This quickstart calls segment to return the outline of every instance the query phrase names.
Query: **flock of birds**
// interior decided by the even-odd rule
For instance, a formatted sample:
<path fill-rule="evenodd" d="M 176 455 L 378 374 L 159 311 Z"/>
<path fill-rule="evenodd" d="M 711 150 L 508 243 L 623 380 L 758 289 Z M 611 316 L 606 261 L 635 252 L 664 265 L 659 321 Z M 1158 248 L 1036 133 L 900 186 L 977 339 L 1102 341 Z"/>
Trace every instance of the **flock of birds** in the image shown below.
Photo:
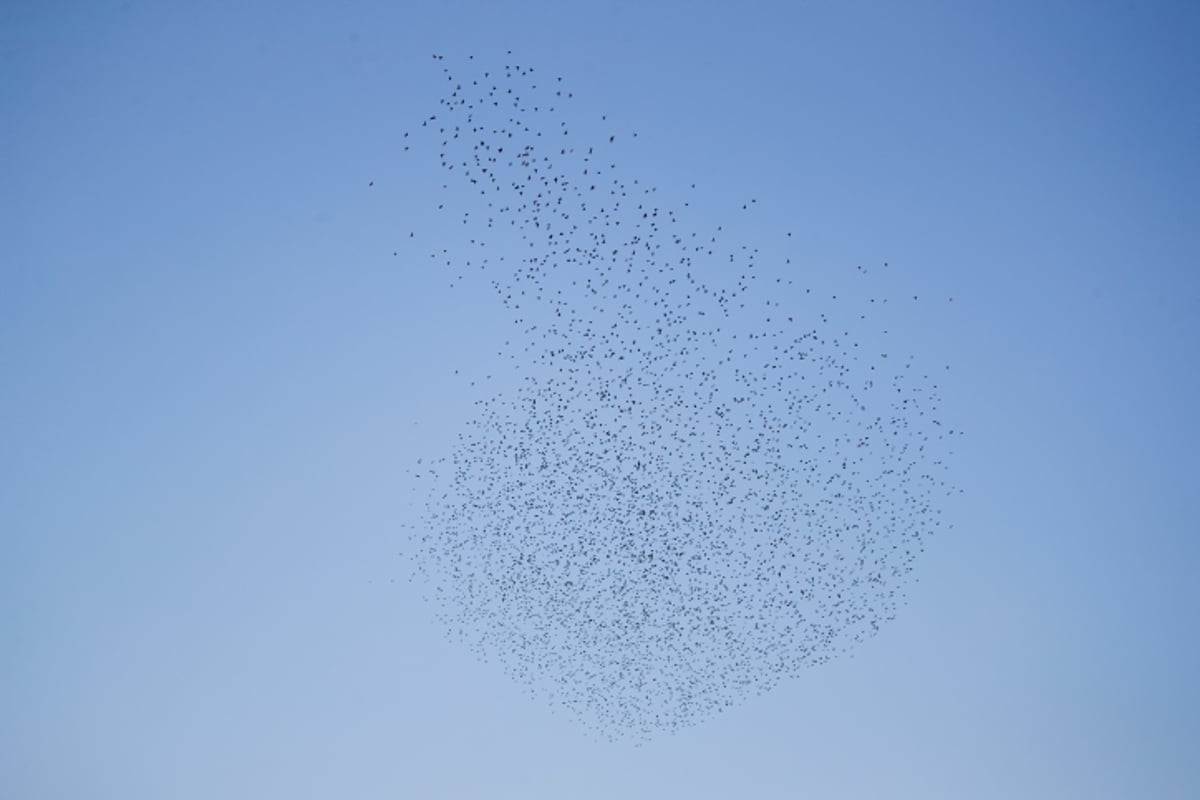
<path fill-rule="evenodd" d="M 677 213 L 656 203 L 657 190 L 623 176 L 614 161 L 617 132 L 580 145 L 557 109 L 572 100 L 562 81 L 518 65 L 475 70 L 461 76 L 443 66 L 447 89 L 438 109 L 404 137 L 404 150 L 438 157 L 451 205 L 460 204 L 467 259 L 445 261 L 464 280 L 489 280 L 515 331 L 502 352 L 517 389 L 480 398 L 451 455 L 420 467 L 436 476 L 416 535 L 418 568 L 431 583 L 448 631 L 604 736 L 642 738 L 688 726 L 853 647 L 895 615 L 924 539 L 942 525 L 938 499 L 949 493 L 945 459 L 953 432 L 939 418 L 939 387 L 914 363 L 855 335 L 888 299 L 872 297 L 846 315 L 833 298 L 817 302 L 786 260 L 765 280 L 756 248 L 724 246 L 721 235 L 686 232 Z"/>

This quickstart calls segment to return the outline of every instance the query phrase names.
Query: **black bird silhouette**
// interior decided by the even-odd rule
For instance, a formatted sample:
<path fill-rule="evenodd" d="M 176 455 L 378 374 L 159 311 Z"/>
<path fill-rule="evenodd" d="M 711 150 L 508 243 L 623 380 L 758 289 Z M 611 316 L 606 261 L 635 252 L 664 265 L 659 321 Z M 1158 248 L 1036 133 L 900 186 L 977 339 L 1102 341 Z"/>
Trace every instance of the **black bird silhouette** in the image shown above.
<path fill-rule="evenodd" d="M 437 207 L 468 227 L 459 261 L 445 247 L 430 257 L 455 271 L 455 285 L 485 279 L 513 320 L 513 334 L 497 350 L 498 366 L 517 379 L 516 391 L 482 395 L 450 454 L 413 472 L 432 483 L 419 531 L 417 568 L 433 587 L 447 631 L 539 693 L 568 708 L 599 735 L 644 737 L 688 726 L 854 647 L 894 617 L 927 536 L 942 528 L 940 498 L 951 491 L 946 466 L 954 433 L 940 421 L 940 390 L 910 357 L 887 357 L 866 331 L 873 302 L 835 298 L 822 308 L 809 288 L 792 287 L 790 257 L 724 243 L 724 233 L 690 231 L 654 190 L 595 157 L 595 147 L 566 145 L 584 126 L 555 108 L 572 98 L 560 79 L 541 87 L 532 68 L 506 65 L 459 78 L 443 67 L 447 92 L 413 137 L 413 154 L 436 158 L 449 179 Z M 758 275 L 775 269 L 769 291 L 759 287 Z"/>

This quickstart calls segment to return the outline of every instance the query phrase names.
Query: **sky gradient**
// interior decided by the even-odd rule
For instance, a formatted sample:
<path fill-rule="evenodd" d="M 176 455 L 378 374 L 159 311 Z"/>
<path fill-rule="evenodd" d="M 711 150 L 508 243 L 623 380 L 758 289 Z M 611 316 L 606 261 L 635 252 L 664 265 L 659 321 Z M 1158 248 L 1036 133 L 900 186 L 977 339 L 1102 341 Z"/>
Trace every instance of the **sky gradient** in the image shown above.
<path fill-rule="evenodd" d="M 1200 59 L 1194 53 L 1200 17 L 1190 4 L 1044 3 L 514 3 L 175 4 L 170 3 L 8 4 L 0 14 L 0 352 L 0 648 L 0 796 L 17 798 L 404 797 L 588 797 L 1189 798 L 1200 794 L 1200 657 L 1195 498 L 1200 330 Z M 487 291 L 454 288 L 424 255 L 460 234 L 436 209 L 437 163 L 405 157 L 401 136 L 436 108 L 443 78 L 430 53 L 502 63 L 513 57 L 569 82 L 580 114 L 639 135 L 620 150 L 621 166 L 706 227 L 751 244 L 793 230 L 797 271 L 888 264 L 897 287 L 948 302 L 897 319 L 912 353 L 944 365 L 943 412 L 962 428 L 951 477 L 964 491 L 945 507 L 954 529 L 931 540 L 899 618 L 856 651 L 684 732 L 639 746 L 603 743 L 444 636 L 400 552 L 422 502 L 408 472 L 416 458 L 446 456 L 475 399 L 467 376 L 486 371 L 504 317 Z"/>

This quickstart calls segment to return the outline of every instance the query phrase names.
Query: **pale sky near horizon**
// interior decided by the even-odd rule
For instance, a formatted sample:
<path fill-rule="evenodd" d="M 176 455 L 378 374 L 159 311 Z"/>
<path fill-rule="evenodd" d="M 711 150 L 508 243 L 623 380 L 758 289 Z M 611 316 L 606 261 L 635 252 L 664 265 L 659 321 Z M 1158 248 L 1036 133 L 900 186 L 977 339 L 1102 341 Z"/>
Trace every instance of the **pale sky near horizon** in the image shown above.
<path fill-rule="evenodd" d="M 437 3 L 27 3 L 0 10 L 0 527 L 0 798 L 476 797 L 1185 798 L 1200 796 L 1200 658 L 1195 499 L 1199 325 L 1200 15 L 1190 3 Z M 403 151 L 403 135 L 436 109 L 444 81 L 434 51 L 451 62 L 526 63 L 571 85 L 577 114 L 639 135 L 620 146 L 621 167 L 685 210 L 689 223 L 753 245 L 794 230 L 796 271 L 888 264 L 897 291 L 955 300 L 896 318 L 910 350 L 945 372 L 943 413 L 963 430 L 949 476 L 963 492 L 945 504 L 953 530 L 930 539 L 899 617 L 855 651 L 687 730 L 640 745 L 603 742 L 444 635 L 400 551 L 421 510 L 409 471 L 416 459 L 446 457 L 478 394 L 467 379 L 493 370 L 491 340 L 505 320 L 487 291 L 455 288 L 424 254 L 459 235 L 427 190 L 444 182 L 435 162 Z"/>

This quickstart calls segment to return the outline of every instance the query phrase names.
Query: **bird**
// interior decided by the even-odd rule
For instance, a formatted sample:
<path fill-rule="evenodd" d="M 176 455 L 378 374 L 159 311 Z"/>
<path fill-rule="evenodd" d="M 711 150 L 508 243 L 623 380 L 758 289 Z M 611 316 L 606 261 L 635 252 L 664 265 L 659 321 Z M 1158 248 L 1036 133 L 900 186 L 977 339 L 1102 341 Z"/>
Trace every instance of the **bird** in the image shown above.
<path fill-rule="evenodd" d="M 465 64 L 442 66 L 445 92 L 400 151 L 420 175 L 430 163 L 445 175 L 429 206 L 470 233 L 431 255 L 431 269 L 454 269 L 454 290 L 489 289 L 513 334 L 488 346 L 496 355 L 486 366 L 453 368 L 473 398 L 473 411 L 441 454 L 412 467 L 425 495 L 415 536 L 414 569 L 435 591 L 438 616 L 447 634 L 604 739 L 643 739 L 684 730 L 855 649 L 895 617 L 929 538 L 947 528 L 941 499 L 956 490 L 948 470 L 959 428 L 944 424 L 941 388 L 903 351 L 879 346 L 893 334 L 871 335 L 877 291 L 869 269 L 846 271 L 850 291 L 819 293 L 793 283 L 792 251 L 730 241 L 723 227 L 693 231 L 648 181 L 597 155 L 597 143 L 579 140 L 589 128 L 561 104 L 575 96 L 561 77 L 543 86 L 533 68 L 504 64 L 487 68 L 471 55 Z"/>

